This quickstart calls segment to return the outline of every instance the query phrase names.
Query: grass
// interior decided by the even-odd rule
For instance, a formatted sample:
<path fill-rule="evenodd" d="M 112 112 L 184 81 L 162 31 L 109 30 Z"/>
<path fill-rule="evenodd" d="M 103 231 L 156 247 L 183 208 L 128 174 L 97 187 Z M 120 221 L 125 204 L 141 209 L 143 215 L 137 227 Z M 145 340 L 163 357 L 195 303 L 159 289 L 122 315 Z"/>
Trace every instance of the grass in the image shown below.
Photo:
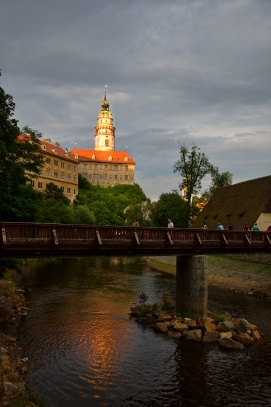
<path fill-rule="evenodd" d="M 253 261 L 236 259 L 229 255 L 208 255 L 208 267 L 213 268 L 218 268 L 222 270 L 225 270 L 236 273 L 243 273 L 255 275 L 261 275 L 271 277 L 271 264 Z"/>

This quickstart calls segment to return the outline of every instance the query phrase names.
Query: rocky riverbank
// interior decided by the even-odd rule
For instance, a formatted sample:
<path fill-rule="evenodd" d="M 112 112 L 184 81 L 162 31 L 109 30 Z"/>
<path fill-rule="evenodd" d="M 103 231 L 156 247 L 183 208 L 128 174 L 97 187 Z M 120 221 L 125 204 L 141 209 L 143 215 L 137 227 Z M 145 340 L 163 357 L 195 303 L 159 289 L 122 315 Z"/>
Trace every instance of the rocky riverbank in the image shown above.
<path fill-rule="evenodd" d="M 208 256 L 208 268 L 207 273 L 209 286 L 216 286 L 224 289 L 231 290 L 245 294 L 271 298 L 271 254 L 265 253 L 263 254 L 250 254 L 219 256 Z M 153 267 L 161 271 L 174 274 L 176 273 L 176 256 L 153 256 L 153 257 L 144 258 L 146 262 Z"/>
<path fill-rule="evenodd" d="M 0 407 L 34 407 L 38 406 L 35 393 L 27 389 L 24 379 L 24 375 L 27 370 L 27 364 L 28 360 L 21 355 L 21 350 L 17 340 L 19 328 L 28 314 L 29 309 L 25 301 L 24 290 L 18 286 L 18 284 L 16 272 L 8 272 L 4 273 L 4 277 L 0 279 Z"/>
<path fill-rule="evenodd" d="M 161 305 L 144 303 L 136 307 L 132 307 L 130 315 L 139 323 L 150 326 L 157 332 L 165 334 L 170 337 L 176 339 L 182 338 L 189 341 L 193 341 L 205 343 L 218 343 L 220 347 L 235 350 L 242 350 L 255 344 L 260 340 L 261 334 L 256 326 L 243 318 L 232 318 L 229 314 L 221 315 L 209 312 L 207 317 L 199 318 L 193 318 L 181 316 L 176 314 L 175 307 L 166 301 Z"/>

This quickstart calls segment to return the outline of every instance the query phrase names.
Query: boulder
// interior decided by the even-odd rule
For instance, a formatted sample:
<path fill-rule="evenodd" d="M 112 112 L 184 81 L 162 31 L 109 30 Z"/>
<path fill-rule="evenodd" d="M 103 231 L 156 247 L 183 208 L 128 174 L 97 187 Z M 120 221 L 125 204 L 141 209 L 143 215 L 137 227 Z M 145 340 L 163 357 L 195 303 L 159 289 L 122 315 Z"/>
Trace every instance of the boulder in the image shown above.
<path fill-rule="evenodd" d="M 188 340 L 195 341 L 201 341 L 202 339 L 202 330 L 200 329 L 196 329 L 194 330 L 184 331 L 183 334 L 184 338 Z"/>
<path fill-rule="evenodd" d="M 207 342 L 211 343 L 214 342 L 218 342 L 220 335 L 217 331 L 212 331 L 214 332 L 205 332 L 203 337 L 202 342 Z"/>
<path fill-rule="evenodd" d="M 165 333 L 169 332 L 168 331 L 168 329 L 166 325 L 167 324 L 165 324 L 162 322 L 158 322 L 154 324 L 153 327 L 156 332 Z"/>
<path fill-rule="evenodd" d="M 182 332 L 182 333 L 188 330 L 188 325 L 184 323 L 178 322 L 174 325 L 174 330 L 179 331 L 177 332 Z"/>
<path fill-rule="evenodd" d="M 219 345 L 223 348 L 225 348 L 235 350 L 241 350 L 245 349 L 244 345 L 242 343 L 235 341 L 232 339 L 224 337 L 223 337 L 219 339 Z"/>

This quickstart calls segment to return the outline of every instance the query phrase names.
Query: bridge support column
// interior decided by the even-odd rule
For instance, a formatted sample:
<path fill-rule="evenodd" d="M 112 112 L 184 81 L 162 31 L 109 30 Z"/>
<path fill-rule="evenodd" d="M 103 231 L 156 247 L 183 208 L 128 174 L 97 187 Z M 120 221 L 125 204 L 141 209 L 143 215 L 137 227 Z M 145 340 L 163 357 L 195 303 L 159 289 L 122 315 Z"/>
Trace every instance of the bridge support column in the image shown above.
<path fill-rule="evenodd" d="M 176 307 L 178 311 L 189 312 L 193 312 L 202 317 L 207 315 L 208 288 L 207 281 L 207 257 L 203 255 L 194 255 L 190 256 L 176 256 Z"/>

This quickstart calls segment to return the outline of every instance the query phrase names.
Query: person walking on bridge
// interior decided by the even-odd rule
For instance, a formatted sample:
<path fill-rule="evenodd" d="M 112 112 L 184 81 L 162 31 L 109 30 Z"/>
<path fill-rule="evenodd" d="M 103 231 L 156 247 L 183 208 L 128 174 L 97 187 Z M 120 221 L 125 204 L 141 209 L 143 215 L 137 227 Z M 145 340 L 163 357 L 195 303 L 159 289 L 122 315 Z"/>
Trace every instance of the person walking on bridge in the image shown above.
<path fill-rule="evenodd" d="M 219 222 L 218 223 L 217 229 L 220 230 L 224 230 L 224 229 L 223 225 Z"/>
<path fill-rule="evenodd" d="M 135 227 L 139 227 L 139 221 L 138 223 L 136 216 L 133 221 L 133 222 L 132 226 Z"/>
<path fill-rule="evenodd" d="M 173 228 L 174 226 L 172 221 L 170 220 L 172 219 L 168 219 L 168 228 Z"/>

